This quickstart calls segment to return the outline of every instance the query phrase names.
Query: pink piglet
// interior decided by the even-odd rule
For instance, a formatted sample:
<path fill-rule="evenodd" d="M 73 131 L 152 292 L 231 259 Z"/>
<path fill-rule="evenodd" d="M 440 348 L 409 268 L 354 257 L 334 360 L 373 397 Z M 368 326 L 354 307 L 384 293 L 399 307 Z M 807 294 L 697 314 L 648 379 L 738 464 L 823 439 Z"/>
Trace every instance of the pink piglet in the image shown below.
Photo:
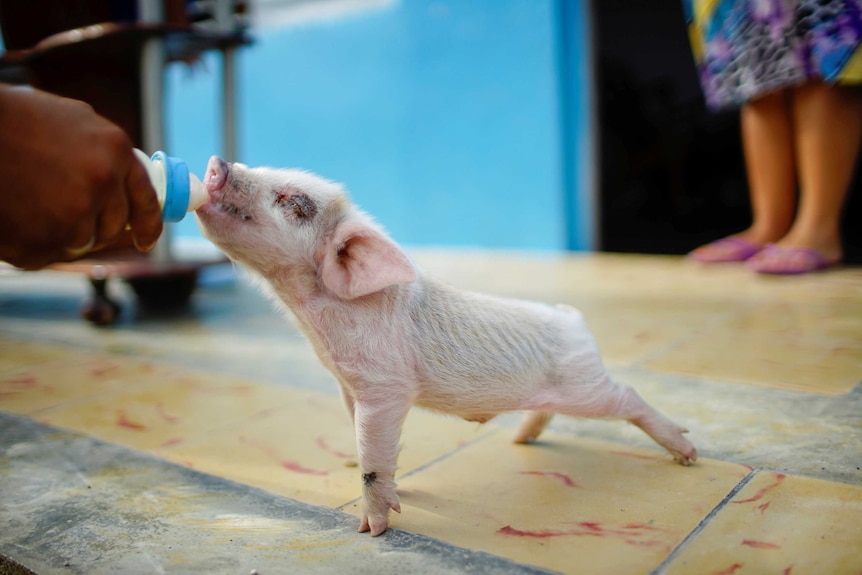
<path fill-rule="evenodd" d="M 581 313 L 574 308 L 497 297 L 455 289 L 423 274 L 377 223 L 353 204 L 340 186 L 305 171 L 228 164 L 215 156 L 209 160 L 205 182 L 211 200 L 196 211 L 203 234 L 259 279 L 266 293 L 290 311 L 322 361 L 337 379 L 342 397 L 354 424 L 363 489 L 363 514 L 360 531 L 376 536 L 387 530 L 389 509 L 401 511 L 394 481 L 402 425 L 412 405 L 453 414 L 470 421 L 485 422 L 504 411 L 529 411 L 514 440 L 522 444 L 538 437 L 554 413 L 580 417 L 625 419 L 642 429 L 684 466 L 696 460 L 696 450 L 683 435 L 687 431 L 645 403 L 632 388 L 611 381 Z"/>

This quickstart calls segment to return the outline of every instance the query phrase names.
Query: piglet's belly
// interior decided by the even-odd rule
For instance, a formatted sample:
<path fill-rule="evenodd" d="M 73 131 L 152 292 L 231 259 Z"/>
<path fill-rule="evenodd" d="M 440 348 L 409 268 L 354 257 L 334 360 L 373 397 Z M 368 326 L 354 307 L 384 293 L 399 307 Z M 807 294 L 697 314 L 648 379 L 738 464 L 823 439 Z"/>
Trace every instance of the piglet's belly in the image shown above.
<path fill-rule="evenodd" d="M 435 382 L 423 383 L 420 388 L 420 392 L 415 402 L 417 406 L 456 415 L 470 421 L 486 421 L 498 413 L 529 408 L 541 389 L 551 384 L 547 378 L 543 377 L 527 377 L 517 380 L 504 378 L 496 380 L 474 380 L 466 379 L 456 382 Z"/>

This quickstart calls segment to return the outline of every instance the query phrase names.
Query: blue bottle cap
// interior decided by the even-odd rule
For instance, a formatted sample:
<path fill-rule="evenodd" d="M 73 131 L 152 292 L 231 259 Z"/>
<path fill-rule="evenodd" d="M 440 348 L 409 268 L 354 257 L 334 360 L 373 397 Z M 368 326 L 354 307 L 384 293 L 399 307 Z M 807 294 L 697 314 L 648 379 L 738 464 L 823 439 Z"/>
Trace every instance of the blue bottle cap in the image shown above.
<path fill-rule="evenodd" d="M 163 151 L 158 151 L 151 156 L 151 161 L 160 161 L 164 167 L 166 183 L 165 198 L 162 213 L 162 221 L 173 222 L 179 222 L 184 218 L 187 212 L 190 198 L 189 170 L 185 162 L 179 158 L 168 157 Z"/>

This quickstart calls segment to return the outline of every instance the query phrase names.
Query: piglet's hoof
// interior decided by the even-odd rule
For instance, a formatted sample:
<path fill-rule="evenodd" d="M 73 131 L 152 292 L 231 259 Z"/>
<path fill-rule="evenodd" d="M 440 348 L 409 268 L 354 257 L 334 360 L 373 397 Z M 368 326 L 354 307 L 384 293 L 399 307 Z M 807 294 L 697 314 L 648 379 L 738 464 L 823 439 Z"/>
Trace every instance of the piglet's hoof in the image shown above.
<path fill-rule="evenodd" d="M 388 512 L 390 508 L 398 513 L 401 513 L 401 507 L 396 495 L 393 493 L 391 499 L 387 497 L 383 513 L 372 513 L 364 512 L 359 530 L 360 533 L 370 532 L 371 536 L 375 537 L 385 532 L 388 527 Z"/>
<path fill-rule="evenodd" d="M 664 439 L 660 442 L 674 458 L 675 461 L 684 466 L 688 466 L 697 461 L 697 452 L 695 447 L 685 438 L 683 434 L 688 433 L 688 430 L 674 425 L 672 431 L 668 439 Z"/>
<path fill-rule="evenodd" d="M 684 466 L 688 466 L 697 461 L 697 451 L 690 443 L 683 451 L 672 450 L 671 452 L 677 462 Z"/>
<path fill-rule="evenodd" d="M 359 533 L 370 532 L 371 536 L 374 537 L 378 536 L 386 531 L 388 527 L 388 519 L 385 517 L 372 517 L 369 519 L 368 515 L 363 514 L 362 522 L 359 529 Z"/>

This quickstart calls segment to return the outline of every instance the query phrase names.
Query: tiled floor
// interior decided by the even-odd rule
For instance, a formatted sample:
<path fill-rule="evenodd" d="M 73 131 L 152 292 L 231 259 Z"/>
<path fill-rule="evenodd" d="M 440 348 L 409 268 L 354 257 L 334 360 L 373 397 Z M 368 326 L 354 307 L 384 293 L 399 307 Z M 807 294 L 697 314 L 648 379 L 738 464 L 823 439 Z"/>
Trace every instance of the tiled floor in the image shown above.
<path fill-rule="evenodd" d="M 861 573 L 862 565 L 862 269 L 851 268 L 800 278 L 757 278 L 738 266 L 701 267 L 678 258 L 610 255 L 570 256 L 416 251 L 416 259 L 432 274 L 464 288 L 573 305 L 583 310 L 614 377 L 633 385 L 647 400 L 689 429 L 702 458 L 691 468 L 679 467 L 636 428 L 621 423 L 556 419 L 536 446 L 511 445 L 515 415 L 482 426 L 417 410 L 410 413 L 402 438 L 398 488 L 404 513 L 392 517 L 392 526 L 542 568 L 569 573 Z M 78 320 L 76 308 L 86 293 L 81 277 L 55 273 L 0 275 L 0 409 L 159 456 L 175 463 L 305 502 L 358 513 L 359 480 L 352 431 L 331 379 L 298 333 L 243 281 L 209 281 L 198 290 L 191 312 L 167 318 L 137 315 L 129 304 L 118 326 L 96 329 Z M 132 301 L 122 284 L 112 285 L 121 300 Z"/>

